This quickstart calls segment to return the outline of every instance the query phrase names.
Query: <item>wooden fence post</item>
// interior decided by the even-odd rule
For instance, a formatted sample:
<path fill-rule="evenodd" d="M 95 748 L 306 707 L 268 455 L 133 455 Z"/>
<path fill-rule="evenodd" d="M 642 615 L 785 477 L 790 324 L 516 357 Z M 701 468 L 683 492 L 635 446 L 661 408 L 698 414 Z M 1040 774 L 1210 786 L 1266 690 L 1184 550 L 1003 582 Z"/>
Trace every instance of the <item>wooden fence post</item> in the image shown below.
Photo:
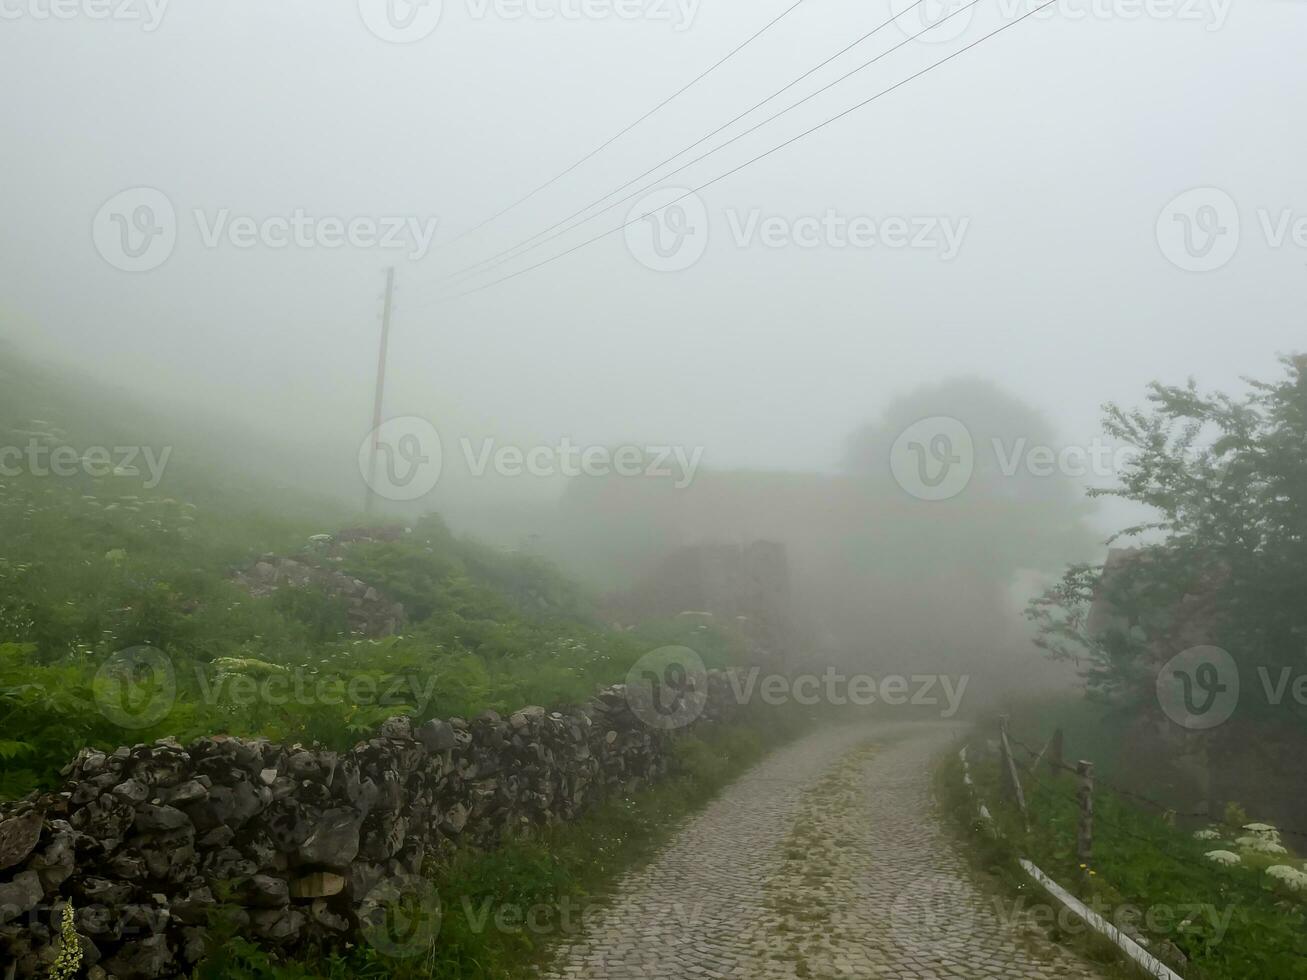
<path fill-rule="evenodd" d="M 1001 767 L 1000 782 L 1006 789 L 1008 795 L 1014 799 L 1021 814 L 1027 830 L 1029 830 L 1029 816 L 1023 791 L 1019 778 L 1008 735 L 1008 716 L 1003 714 L 1000 718 L 1000 763 Z"/>
<path fill-rule="evenodd" d="M 1061 773 L 1065 767 L 1064 756 L 1064 737 L 1063 730 L 1059 727 L 1053 733 L 1049 758 L 1050 771 L 1056 775 Z"/>
<path fill-rule="evenodd" d="M 1079 783 L 1076 794 L 1080 812 L 1077 831 L 1077 856 L 1079 864 L 1084 868 L 1084 877 L 1088 878 L 1088 871 L 1092 863 L 1093 839 L 1093 763 L 1082 759 L 1077 766 L 1077 772 Z"/>

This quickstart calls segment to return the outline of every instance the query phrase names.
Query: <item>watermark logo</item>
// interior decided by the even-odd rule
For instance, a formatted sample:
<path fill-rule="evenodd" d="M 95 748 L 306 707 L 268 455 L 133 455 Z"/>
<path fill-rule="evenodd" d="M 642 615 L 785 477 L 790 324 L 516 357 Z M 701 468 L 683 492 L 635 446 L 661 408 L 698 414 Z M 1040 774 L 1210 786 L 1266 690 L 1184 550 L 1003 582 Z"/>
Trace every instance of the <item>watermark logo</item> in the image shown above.
<path fill-rule="evenodd" d="M 92 682 L 93 697 L 99 711 L 107 720 L 127 730 L 140 730 L 152 727 L 167 717 L 176 702 L 177 692 L 176 674 L 171 660 L 164 652 L 152 647 L 140 646 L 116 652 L 101 666 Z"/>
<path fill-rule="evenodd" d="M 359 447 L 358 460 L 360 471 L 368 488 L 383 499 L 404 502 L 420 499 L 432 491 L 440 479 L 443 463 L 442 445 L 438 432 L 428 420 L 418 417 L 407 416 L 391 419 L 369 433 Z"/>
<path fill-rule="evenodd" d="M 154 188 L 142 186 L 128 189 L 113 196 L 102 205 L 93 220 L 92 234 L 95 247 L 104 260 L 117 269 L 128 272 L 146 272 L 158 268 L 171 256 L 176 245 L 178 224 L 175 208 L 167 195 Z"/>
<path fill-rule="evenodd" d="M 974 0 L 891 0 L 891 10 L 895 17 L 895 24 L 908 36 L 929 43 L 945 43 L 960 38 L 971 24 L 974 14 Z"/>
<path fill-rule="evenodd" d="M 744 705 L 757 701 L 772 707 L 793 703 L 810 708 L 818 705 L 867 707 L 879 704 L 889 706 L 938 707 L 942 718 L 953 718 L 959 710 L 970 681 L 970 675 L 910 675 L 888 674 L 878 678 L 869 674 L 847 674 L 830 665 L 821 675 L 809 673 L 793 676 L 781 674 L 761 675 L 761 669 L 755 667 L 746 672 L 736 670 L 727 675 L 737 704 Z"/>
<path fill-rule="evenodd" d="M 627 703 L 633 714 L 648 727 L 663 731 L 679 729 L 690 725 L 702 715 L 707 701 L 707 672 L 703 661 L 693 649 L 681 646 L 668 646 L 653 651 L 640 658 L 630 669 L 626 679 L 625 692 Z"/>
<path fill-rule="evenodd" d="M 479 445 L 469 438 L 459 439 L 466 470 L 474 477 L 481 478 L 490 470 L 503 477 L 529 476 L 539 478 L 609 477 L 661 479 L 673 481 L 674 489 L 686 489 L 694 480 L 704 455 L 704 447 L 623 445 L 613 448 L 597 445 L 581 446 L 564 437 L 556 444 L 539 444 L 527 447 L 509 444 L 500 445 L 493 439 L 482 439 Z"/>
<path fill-rule="evenodd" d="M 1225 650 L 1212 646 L 1198 646 L 1186 650 L 1169 660 L 1158 673 L 1156 684 L 1158 701 L 1163 711 L 1170 720 L 1189 730 L 1200 731 L 1217 727 L 1230 719 L 1238 704 L 1240 693 L 1240 680 L 1237 666 L 1232 656 Z"/>
<path fill-rule="evenodd" d="M 983 460 L 983 471 L 1007 479 L 1026 477 L 1041 479 L 1057 477 L 1082 478 L 1116 478 L 1138 459 L 1139 449 L 1127 444 L 1114 444 L 1097 437 L 1084 444 L 1051 445 L 1022 437 L 1013 438 L 991 437 L 987 443 L 976 443 L 966 425 L 954 417 L 940 416 L 921 420 L 905 429 L 890 449 L 890 468 L 898 484 L 915 498 L 934 501 L 952 499 L 968 488 Z"/>
<path fill-rule="evenodd" d="M 505 22 L 538 21 L 552 22 L 643 21 L 669 24 L 677 33 L 688 29 L 697 17 L 699 0 L 465 0 L 462 11 L 470 21 L 484 21 L 492 18 Z M 383 41 L 400 44 L 415 43 L 431 35 L 440 23 L 443 11 L 441 0 L 359 0 L 359 11 L 368 30 Z"/>
<path fill-rule="evenodd" d="M 359 447 L 358 464 L 367 486 L 384 499 L 399 501 L 415 500 L 432 492 L 448 465 L 461 464 L 466 475 L 479 480 L 491 473 L 503 478 L 639 478 L 670 481 L 675 489 L 684 489 L 693 484 L 702 462 L 704 447 L 623 444 L 615 447 L 579 444 L 564 436 L 557 443 L 515 444 L 498 442 L 495 438 L 473 439 L 465 436 L 458 439 L 459 451 L 444 459 L 439 434 L 427 419 L 404 417 L 391 420 L 367 436 Z"/>
<path fill-rule="evenodd" d="M 709 242 L 709 218 L 706 204 L 699 195 L 685 188 L 664 188 L 644 196 L 630 210 L 624 231 L 627 247 L 633 257 L 644 266 L 656 272 L 679 272 L 694 266 L 705 255 Z"/>
<path fill-rule="evenodd" d="M 67 478 L 85 475 L 94 479 L 115 478 L 145 478 L 141 485 L 148 490 L 156 489 L 162 481 L 174 447 L 168 446 L 158 451 L 152 446 L 91 446 L 81 450 L 65 444 L 50 445 L 48 439 L 32 435 L 25 446 L 0 445 L 0 476 L 17 477 L 25 474 L 40 478 L 46 477 Z"/>
<path fill-rule="evenodd" d="M 442 913 L 440 897 L 434 884 L 421 876 L 402 874 L 380 883 L 368 892 L 359 907 L 358 916 L 363 937 L 374 948 L 385 955 L 396 958 L 410 958 L 422 955 L 432 948 L 440 932 Z"/>
<path fill-rule="evenodd" d="M 984 9 L 1001 23 L 1010 24 L 1027 17 L 1043 22 L 1062 21 L 1075 24 L 1087 21 L 1136 23 L 1143 20 L 1200 25 L 1208 32 L 1219 31 L 1226 25 L 1234 0 L 998 0 L 994 5 L 986 4 Z M 940 44 L 956 41 L 973 27 L 979 0 L 890 0 L 896 24 L 907 37 L 929 44 Z"/>
<path fill-rule="evenodd" d="M 283 214 L 262 215 L 240 214 L 224 208 L 191 208 L 189 218 L 201 246 L 206 249 L 232 248 L 237 250 L 340 249 L 403 251 L 409 261 L 421 261 L 432 247 L 439 223 L 437 218 L 402 215 L 314 215 L 300 207 Z M 162 266 L 175 251 L 182 222 L 170 198 L 157 188 L 137 187 L 120 192 L 103 204 L 92 222 L 92 238 L 97 251 L 112 267 L 129 272 L 148 272 Z"/>
<path fill-rule="evenodd" d="M 820 213 L 790 215 L 765 213 L 760 207 L 747 210 L 728 208 L 723 213 L 730 244 L 739 249 L 859 250 L 910 250 L 934 252 L 943 262 L 953 261 L 960 253 L 971 224 L 970 218 L 944 215 L 898 215 L 844 214 L 831 207 Z M 684 189 L 670 188 L 647 194 L 629 211 L 624 231 L 629 252 L 644 266 L 658 272 L 680 272 L 693 266 L 705 256 L 712 238 L 712 218 L 701 196 Z"/>
<path fill-rule="evenodd" d="M 760 246 L 771 249 L 791 247 L 800 249 L 865 250 L 877 247 L 894 250 L 909 249 L 933 251 L 944 261 L 952 261 L 959 254 L 970 225 L 970 219 L 936 215 L 892 215 L 879 218 L 864 214 L 847 216 L 828 208 L 823 214 L 792 217 L 780 215 L 764 216 L 759 208 L 745 213 L 728 209 L 727 218 L 734 244 L 741 249 Z"/>
<path fill-rule="evenodd" d="M 161 25 L 170 0 L 0 0 L 0 21 L 30 20 L 39 22 L 48 21 L 68 21 L 76 19 L 122 23 L 140 23 L 143 33 L 153 33 Z"/>
<path fill-rule="evenodd" d="M 961 421 L 948 416 L 937 416 L 920 420 L 902 432 L 891 448 L 890 457 L 891 472 L 901 487 L 911 495 L 925 501 L 941 501 L 953 498 L 964 491 L 971 481 L 975 466 L 975 447 L 971 433 Z"/>
<path fill-rule="evenodd" d="M 1208 272 L 1222 268 L 1232 260 L 1239 247 L 1241 230 L 1239 210 L 1233 198 L 1222 189 L 1208 187 L 1189 190 L 1174 198 L 1159 215 L 1156 228 L 1157 241 L 1164 256 L 1177 267 L 1190 272 Z"/>
<path fill-rule="evenodd" d="M 359 13 L 365 25 L 377 38 L 388 43 L 405 44 L 421 41 L 434 32 L 440 22 L 443 10 L 442 0 L 358 0 Z"/>

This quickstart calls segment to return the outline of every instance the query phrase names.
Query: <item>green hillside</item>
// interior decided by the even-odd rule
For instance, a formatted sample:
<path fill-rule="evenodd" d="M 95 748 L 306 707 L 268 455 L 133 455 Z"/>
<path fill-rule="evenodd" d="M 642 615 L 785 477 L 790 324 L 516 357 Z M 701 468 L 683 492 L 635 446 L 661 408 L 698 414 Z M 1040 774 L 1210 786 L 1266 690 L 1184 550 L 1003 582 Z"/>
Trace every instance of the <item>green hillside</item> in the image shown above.
<path fill-rule="evenodd" d="M 173 735 L 183 741 L 202 734 L 229 733 L 347 746 L 392 714 L 409 713 L 421 719 L 583 699 L 599 684 L 621 680 L 632 662 L 655 645 L 689 641 L 713 664 L 727 660 L 733 641 L 700 627 L 651 624 L 633 632 L 613 633 L 592 617 L 588 596 L 558 570 L 531 556 L 506 553 L 454 536 L 435 514 L 404 528 L 371 533 L 347 507 L 278 488 L 276 480 L 253 475 L 234 452 L 248 442 L 161 418 L 124 396 L 19 360 L 0 351 L 0 447 L 7 447 L 0 491 L 0 797 L 57 784 L 59 770 L 83 744 L 108 748 Z M 357 579 L 406 611 L 406 622 L 393 635 L 365 636 L 351 630 L 348 599 L 317 583 L 255 595 L 233 577 L 271 555 Z M 147 676 L 144 697 L 167 697 L 167 714 L 136 713 L 130 726 L 101 709 L 122 664 L 121 651 L 152 647 L 166 654 L 172 678 Z M 124 466 L 115 447 L 151 446 L 154 470 L 142 458 Z M 191 450 L 172 453 L 160 477 L 158 462 L 174 442 Z M 56 476 L 53 454 L 61 446 L 64 471 Z M 111 449 L 111 466 L 90 450 Z"/>

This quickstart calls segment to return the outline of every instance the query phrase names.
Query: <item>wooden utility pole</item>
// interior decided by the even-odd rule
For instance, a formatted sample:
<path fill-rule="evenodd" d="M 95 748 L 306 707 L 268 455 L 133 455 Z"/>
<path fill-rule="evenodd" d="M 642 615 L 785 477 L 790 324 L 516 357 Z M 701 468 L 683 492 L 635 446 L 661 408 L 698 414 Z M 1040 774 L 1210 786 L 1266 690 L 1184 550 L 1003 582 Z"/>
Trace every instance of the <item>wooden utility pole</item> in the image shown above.
<path fill-rule="evenodd" d="M 393 266 L 386 269 L 386 281 L 383 305 L 381 333 L 372 425 L 372 445 L 369 463 L 369 474 L 365 510 L 370 515 L 374 512 L 376 497 L 375 485 L 380 445 L 380 428 L 382 424 L 382 418 L 389 338 L 393 300 L 395 270 Z"/>

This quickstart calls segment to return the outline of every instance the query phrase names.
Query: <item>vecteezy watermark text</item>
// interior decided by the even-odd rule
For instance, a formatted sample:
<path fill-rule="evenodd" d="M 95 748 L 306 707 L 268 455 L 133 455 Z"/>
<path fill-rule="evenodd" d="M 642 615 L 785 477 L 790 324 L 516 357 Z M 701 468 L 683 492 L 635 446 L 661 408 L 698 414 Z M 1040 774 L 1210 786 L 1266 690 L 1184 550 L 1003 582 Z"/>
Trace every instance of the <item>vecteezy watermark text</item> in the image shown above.
<path fill-rule="evenodd" d="M 802 674 L 795 676 L 776 674 L 763 675 L 760 667 L 744 672 L 731 672 L 730 680 L 735 698 L 741 704 L 751 703 L 754 699 L 769 706 L 779 706 L 791 703 L 810 707 L 820 705 L 866 707 L 879 704 L 890 706 L 942 707 L 940 718 L 952 718 L 957 714 L 970 681 L 969 675 L 952 676 L 928 674 L 874 676 L 869 674 L 847 674 L 828 666 L 822 674 Z"/>
<path fill-rule="evenodd" d="M 81 475 L 97 478 L 119 477 L 134 478 L 145 476 L 142 486 L 149 491 L 157 488 L 162 481 L 167 464 L 172 454 L 172 446 L 167 446 L 159 450 L 149 446 L 91 446 L 81 450 L 68 445 L 51 445 L 42 439 L 33 438 L 24 446 L 0 445 L 0 476 L 15 478 L 25 474 L 36 477 L 70 478 Z"/>
<path fill-rule="evenodd" d="M 228 247 L 239 250 L 267 249 L 271 250 L 310 249 L 402 250 L 410 261 L 419 261 L 429 253 L 439 224 L 437 218 L 408 215 L 314 215 L 304 208 L 295 208 L 284 214 L 260 215 L 237 213 L 230 208 L 193 208 L 190 213 L 200 245 L 208 250 Z M 169 197 L 154 187 L 135 187 L 116 194 L 102 205 L 92 223 L 92 240 L 101 257 L 113 267 L 128 272 L 147 272 L 162 266 L 174 252 L 183 222 Z"/>
<path fill-rule="evenodd" d="M 510 23 L 522 21 L 564 22 L 635 21 L 669 25 L 677 32 L 687 30 L 696 18 L 700 0 L 463 0 L 461 11 L 467 19 L 476 22 L 494 19 Z M 438 27 L 445 11 L 443 0 L 358 0 L 360 16 L 368 30 L 380 40 L 397 44 L 411 44 L 429 37 Z"/>
<path fill-rule="evenodd" d="M 35 22 L 66 21 L 81 19 L 96 21 L 111 21 L 119 23 L 139 23 L 143 32 L 152 34 L 161 24 L 171 0 L 0 0 L 0 21 L 30 20 Z"/>
<path fill-rule="evenodd" d="M 491 437 L 476 439 L 464 436 L 457 441 L 466 475 L 481 479 L 492 473 L 502 478 L 611 477 L 669 480 L 676 489 L 686 489 L 694 480 L 702 462 L 704 448 L 666 445 L 582 445 L 565 436 L 554 443 L 520 444 L 502 443 Z M 419 416 L 393 418 L 368 434 L 359 446 L 358 464 L 366 485 L 382 499 L 411 502 L 432 492 L 448 464 L 441 439 L 434 425 Z"/>
<path fill-rule="evenodd" d="M 399 674 L 382 677 L 361 673 L 344 676 L 300 668 L 260 663 L 244 667 L 240 664 L 224 666 L 219 662 L 216 670 L 190 664 L 189 688 L 202 704 L 241 708 L 259 705 L 270 707 L 350 705 L 413 709 L 420 714 L 431 701 L 439 681 L 438 675 Z M 188 680 L 186 670 L 180 672 L 169 655 L 155 647 L 141 646 L 118 651 L 103 661 L 93 683 L 93 699 L 104 718 L 124 729 L 139 730 L 151 727 L 164 720 L 176 704 L 181 681 Z"/>
<path fill-rule="evenodd" d="M 908 250 L 934 253 L 941 261 L 951 261 L 958 256 L 970 229 L 970 217 L 935 214 L 845 214 L 831 207 L 818 214 L 767 214 L 757 207 L 752 210 L 726 209 L 723 214 L 730 242 L 738 249 L 864 250 Z M 624 232 L 629 253 L 642 265 L 657 272 L 680 272 L 696 264 L 707 253 L 712 235 L 712 216 L 702 197 L 686 188 L 663 188 L 642 196 L 629 210 Z"/>
<path fill-rule="evenodd" d="M 1229 264 L 1248 240 L 1259 238 L 1267 249 L 1278 251 L 1293 248 L 1307 253 L 1307 214 L 1289 207 L 1259 207 L 1254 210 L 1253 236 L 1246 233 L 1248 224 L 1238 202 L 1227 191 L 1213 187 L 1199 187 L 1183 192 L 1168 203 L 1158 216 L 1155 232 L 1159 248 L 1166 259 L 1178 268 L 1191 272 L 1214 272 Z"/>
<path fill-rule="evenodd" d="M 1235 0 L 1056 0 L 1050 3 L 1043 0 L 998 0 L 993 7 L 985 6 L 1003 23 L 1011 23 L 1023 17 L 1046 21 L 1059 20 L 1075 23 L 1087 21 L 1120 21 L 1124 22 L 1157 21 L 1196 25 L 1208 32 L 1221 30 L 1227 21 Z M 971 29 L 976 18 L 978 4 L 971 0 L 941 0 L 919 4 L 912 0 L 892 0 L 891 9 L 897 16 L 895 23 L 908 36 L 923 43 L 940 44 L 956 41 Z M 983 28 L 976 26 L 973 31 L 978 32 Z"/>
<path fill-rule="evenodd" d="M 904 490 L 921 500 L 938 501 L 955 498 L 968 487 L 982 458 L 982 452 L 965 423 L 951 416 L 935 416 L 918 421 L 902 431 L 891 448 L 889 462 L 892 475 Z M 1025 437 L 1010 438 L 992 437 L 988 446 L 993 458 L 993 471 L 1005 478 L 1034 477 L 1110 478 L 1119 475 L 1139 454 L 1134 446 L 1113 444 L 1096 437 L 1084 445 L 1069 444 L 1056 446 L 1035 442 Z"/>
<path fill-rule="evenodd" d="M 727 687 L 718 693 L 741 706 L 757 702 L 772 707 L 793 704 L 809 708 L 821 705 L 868 707 L 875 705 L 940 708 L 940 718 L 953 718 L 960 708 L 971 677 L 965 675 L 915 674 L 911 675 L 847 673 L 831 665 L 821 673 L 764 673 L 762 667 L 725 671 Z M 709 704 L 709 679 L 705 664 L 696 651 L 685 646 L 668 646 L 646 653 L 629 669 L 624 690 L 629 708 L 646 725 L 663 731 L 686 727 L 699 719 Z"/>
<path fill-rule="evenodd" d="M 1292 705 L 1299 709 L 1307 708 L 1307 672 L 1287 666 L 1258 665 L 1255 669 L 1256 684 L 1244 684 L 1237 660 L 1226 650 L 1212 645 L 1201 645 L 1186 649 L 1170 659 L 1159 669 L 1156 680 L 1157 699 L 1164 714 L 1176 724 L 1193 731 L 1201 731 L 1217 727 L 1230 720 L 1242 699 L 1250 694 L 1272 710 Z"/>

